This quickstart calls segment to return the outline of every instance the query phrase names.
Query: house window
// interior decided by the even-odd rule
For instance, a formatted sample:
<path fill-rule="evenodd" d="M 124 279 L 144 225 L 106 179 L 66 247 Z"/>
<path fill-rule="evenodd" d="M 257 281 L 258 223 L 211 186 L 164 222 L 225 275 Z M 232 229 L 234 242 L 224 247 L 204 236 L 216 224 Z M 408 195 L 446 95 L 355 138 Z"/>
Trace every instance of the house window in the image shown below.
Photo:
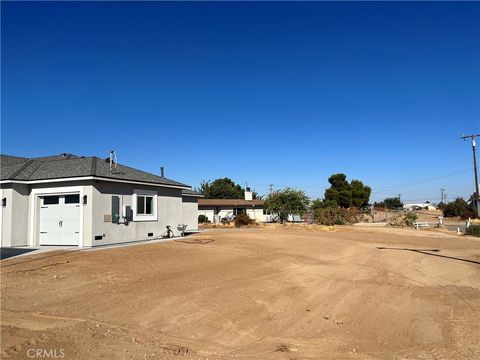
<path fill-rule="evenodd" d="M 139 215 L 152 215 L 153 213 L 153 202 L 154 196 L 146 195 L 137 195 L 137 210 L 136 214 Z"/>
<path fill-rule="evenodd" d="M 155 191 L 143 190 L 134 190 L 133 200 L 132 204 L 134 217 L 132 221 L 157 221 L 157 194 Z"/>
<path fill-rule="evenodd" d="M 59 196 L 46 196 L 44 197 L 43 198 L 43 204 L 46 205 L 54 205 L 59 204 Z"/>
<path fill-rule="evenodd" d="M 80 200 L 80 195 L 78 194 L 73 194 L 71 195 L 65 195 L 65 204 L 79 204 Z"/>

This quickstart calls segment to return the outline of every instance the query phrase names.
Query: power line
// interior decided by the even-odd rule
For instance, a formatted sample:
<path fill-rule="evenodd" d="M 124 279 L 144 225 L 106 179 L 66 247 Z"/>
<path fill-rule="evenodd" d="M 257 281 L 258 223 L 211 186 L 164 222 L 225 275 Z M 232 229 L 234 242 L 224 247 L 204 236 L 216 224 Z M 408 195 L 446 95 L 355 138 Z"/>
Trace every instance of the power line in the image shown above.
<path fill-rule="evenodd" d="M 435 177 L 423 179 L 424 180 L 419 180 L 408 182 L 401 184 L 384 187 L 379 188 L 380 191 L 377 191 L 371 193 L 373 194 L 391 192 L 402 189 L 403 188 L 415 186 L 424 183 L 437 180 L 463 173 L 470 171 L 472 170 L 470 169 L 465 169 L 463 170 Z"/>

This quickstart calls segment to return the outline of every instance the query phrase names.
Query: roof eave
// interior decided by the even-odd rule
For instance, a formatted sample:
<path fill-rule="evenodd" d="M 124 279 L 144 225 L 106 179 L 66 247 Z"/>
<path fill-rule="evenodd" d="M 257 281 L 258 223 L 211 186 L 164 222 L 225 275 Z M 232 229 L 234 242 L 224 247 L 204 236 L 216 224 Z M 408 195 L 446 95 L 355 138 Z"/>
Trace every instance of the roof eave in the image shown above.
<path fill-rule="evenodd" d="M 183 189 L 189 190 L 191 186 L 185 185 L 178 185 L 155 183 L 134 180 L 120 179 L 115 179 L 106 177 L 92 176 L 80 176 L 82 177 L 60 178 L 53 179 L 33 180 L 19 180 L 11 179 L 1 180 L 0 184 L 18 183 L 21 184 L 30 184 L 53 183 L 69 181 L 76 181 L 95 180 L 111 182 L 129 183 L 133 184 L 154 186 L 159 187 L 163 187 Z"/>

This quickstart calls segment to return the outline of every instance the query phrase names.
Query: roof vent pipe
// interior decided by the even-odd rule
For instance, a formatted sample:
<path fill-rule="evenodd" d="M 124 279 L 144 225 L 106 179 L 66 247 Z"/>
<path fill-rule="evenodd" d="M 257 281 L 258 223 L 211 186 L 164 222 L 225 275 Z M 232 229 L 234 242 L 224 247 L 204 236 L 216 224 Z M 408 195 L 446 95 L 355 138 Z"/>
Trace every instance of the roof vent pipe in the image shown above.
<path fill-rule="evenodd" d="M 160 167 L 161 178 L 165 178 L 164 173 L 164 167 L 162 167 L 164 166 Z"/>
<path fill-rule="evenodd" d="M 109 159 L 109 169 L 112 174 L 116 172 L 117 164 L 117 158 L 115 150 L 111 150 L 110 152 Z"/>

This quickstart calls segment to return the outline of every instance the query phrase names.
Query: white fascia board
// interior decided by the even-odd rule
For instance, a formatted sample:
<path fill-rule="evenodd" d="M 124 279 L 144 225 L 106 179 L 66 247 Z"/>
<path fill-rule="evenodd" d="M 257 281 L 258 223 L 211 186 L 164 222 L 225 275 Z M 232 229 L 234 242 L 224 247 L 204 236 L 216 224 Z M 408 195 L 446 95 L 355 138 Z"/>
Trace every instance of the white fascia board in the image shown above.
<path fill-rule="evenodd" d="M 182 197 L 191 197 L 204 198 L 204 196 L 202 195 L 198 195 L 186 194 L 182 194 Z"/>
<path fill-rule="evenodd" d="M 115 182 L 135 184 L 152 186 L 173 188 L 184 189 L 190 190 L 190 187 L 164 184 L 158 184 L 138 181 L 117 179 L 107 178 L 92 176 L 87 176 L 83 177 L 62 178 L 56 179 L 34 180 L 31 181 L 25 180 L 4 180 L 0 181 L 0 184 L 18 183 L 21 184 L 34 184 L 51 183 L 73 181 L 92 180 L 96 180 L 110 182 Z"/>

